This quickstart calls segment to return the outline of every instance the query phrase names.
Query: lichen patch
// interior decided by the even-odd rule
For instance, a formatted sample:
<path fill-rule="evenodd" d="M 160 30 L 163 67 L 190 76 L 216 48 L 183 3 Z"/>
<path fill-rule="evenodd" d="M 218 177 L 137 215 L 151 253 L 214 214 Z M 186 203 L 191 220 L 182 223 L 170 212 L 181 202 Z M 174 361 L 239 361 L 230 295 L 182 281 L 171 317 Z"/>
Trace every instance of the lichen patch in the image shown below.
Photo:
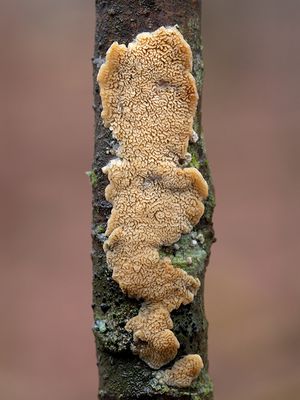
<path fill-rule="evenodd" d="M 191 74 L 192 56 L 190 48 L 176 28 L 161 28 L 152 33 L 141 33 L 127 47 L 114 42 L 107 53 L 106 60 L 99 70 L 98 79 L 103 106 L 102 117 L 105 125 L 111 129 L 120 146 L 117 153 L 120 158 L 112 160 L 103 170 L 108 176 L 110 182 L 105 191 L 106 199 L 114 205 L 105 234 L 108 238 L 104 244 L 107 259 L 113 278 L 127 295 L 144 301 L 139 314 L 128 322 L 125 328 L 133 333 L 132 350 L 152 368 L 159 369 L 175 358 L 180 344 L 172 331 L 173 324 L 169 313 L 183 304 L 191 303 L 200 285 L 198 279 L 173 266 L 169 258 L 160 258 L 159 247 L 172 245 L 185 233 L 190 232 L 199 221 L 204 211 L 202 200 L 206 198 L 208 193 L 207 183 L 196 168 L 180 168 L 180 160 L 186 158 L 188 141 L 193 138 L 192 126 L 198 98 L 195 81 Z M 165 376 L 167 385 L 185 386 L 199 374 L 202 362 L 199 355 L 189 355 L 177 362 Z"/>

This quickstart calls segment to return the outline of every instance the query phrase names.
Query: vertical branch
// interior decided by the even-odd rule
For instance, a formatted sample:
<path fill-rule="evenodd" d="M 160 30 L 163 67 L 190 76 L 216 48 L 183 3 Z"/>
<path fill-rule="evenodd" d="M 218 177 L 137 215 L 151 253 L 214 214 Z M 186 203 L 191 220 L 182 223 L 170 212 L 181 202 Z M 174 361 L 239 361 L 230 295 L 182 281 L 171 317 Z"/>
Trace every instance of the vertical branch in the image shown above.
<path fill-rule="evenodd" d="M 191 156 L 190 165 L 199 169 L 209 185 L 209 196 L 205 203 L 205 213 L 198 224 L 191 233 L 183 236 L 177 244 L 178 249 L 174 255 L 172 248 L 163 248 L 162 253 L 169 256 L 172 252 L 172 264 L 182 268 L 192 268 L 201 281 L 201 287 L 193 303 L 181 307 L 172 313 L 174 324 L 174 331 L 181 344 L 178 356 L 189 353 L 201 354 L 205 366 L 199 379 L 188 389 L 169 388 L 154 379 L 152 370 L 130 351 L 131 336 L 124 328 L 127 321 L 138 313 L 140 303 L 125 296 L 111 277 L 111 271 L 108 270 L 102 245 L 105 239 L 104 234 L 112 205 L 105 200 L 104 191 L 109 181 L 100 169 L 114 156 L 114 142 L 110 130 L 104 127 L 100 116 L 102 109 L 96 77 L 107 50 L 113 41 L 128 44 L 139 33 L 145 31 L 153 31 L 161 26 L 177 26 L 192 49 L 194 62 L 193 71 L 200 97 L 202 92 L 203 66 L 200 30 L 201 8 L 201 0 L 96 0 L 96 18 L 95 51 L 93 59 L 94 102 L 95 118 L 95 145 L 93 167 L 90 175 L 93 191 L 93 219 L 92 226 L 93 248 L 92 252 L 93 270 L 93 306 L 95 322 L 94 330 L 97 353 L 97 364 L 99 368 L 99 399 L 186 399 L 209 400 L 213 398 L 211 382 L 207 372 L 208 365 L 207 352 L 207 322 L 204 310 L 204 281 L 206 268 L 208 264 L 211 246 L 214 240 L 212 217 L 214 206 L 214 191 L 208 164 L 201 127 L 201 101 L 199 101 L 197 112 L 194 122 L 194 129 L 199 137 L 198 141 L 189 145 Z"/>

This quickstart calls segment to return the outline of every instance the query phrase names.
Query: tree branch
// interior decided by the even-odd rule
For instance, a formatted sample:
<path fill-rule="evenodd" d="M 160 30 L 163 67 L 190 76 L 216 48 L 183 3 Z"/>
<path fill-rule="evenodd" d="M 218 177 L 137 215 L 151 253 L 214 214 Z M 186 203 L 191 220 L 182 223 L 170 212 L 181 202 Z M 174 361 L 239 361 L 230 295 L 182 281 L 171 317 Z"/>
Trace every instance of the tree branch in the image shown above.
<path fill-rule="evenodd" d="M 93 265 L 93 306 L 95 322 L 94 330 L 97 352 L 97 364 L 99 368 L 99 399 L 105 400 L 126 399 L 178 399 L 211 400 L 213 396 L 211 380 L 208 375 L 207 342 L 207 323 L 204 310 L 204 280 L 206 268 L 208 264 L 211 246 L 215 239 L 212 223 L 212 216 L 215 203 L 213 187 L 205 150 L 201 126 L 201 101 L 199 101 L 196 116 L 194 120 L 194 129 L 200 139 L 195 143 L 191 143 L 188 150 L 191 155 L 190 165 L 199 169 L 209 185 L 209 196 L 205 203 L 205 213 L 198 224 L 191 233 L 181 236 L 175 254 L 172 246 L 161 249 L 161 253 L 172 257 L 172 264 L 182 268 L 192 268 L 201 281 L 201 287 L 192 303 L 181 307 L 172 313 L 174 332 L 180 343 L 178 358 L 184 354 L 193 353 L 200 354 L 204 362 L 204 367 L 198 380 L 188 389 L 171 388 L 160 384 L 154 377 L 151 369 L 130 351 L 132 337 L 124 328 L 127 320 L 138 314 L 140 302 L 124 295 L 117 284 L 111 277 L 111 272 L 107 267 L 105 254 L 102 245 L 105 239 L 104 234 L 112 206 L 105 200 L 104 191 L 109 182 L 101 170 L 114 155 L 114 142 L 110 130 L 104 127 L 100 116 L 102 109 L 96 77 L 107 50 L 114 40 L 128 45 L 139 32 L 153 31 L 161 26 L 177 26 L 191 47 L 193 54 L 193 74 L 196 80 L 198 92 L 201 98 L 203 77 L 203 66 L 200 30 L 201 0 L 107 0 L 96 0 L 96 18 L 95 51 L 93 59 L 94 102 L 95 118 L 95 146 L 93 168 L 90 174 L 93 191 L 93 223 L 92 227 L 93 247 L 92 255 Z"/>

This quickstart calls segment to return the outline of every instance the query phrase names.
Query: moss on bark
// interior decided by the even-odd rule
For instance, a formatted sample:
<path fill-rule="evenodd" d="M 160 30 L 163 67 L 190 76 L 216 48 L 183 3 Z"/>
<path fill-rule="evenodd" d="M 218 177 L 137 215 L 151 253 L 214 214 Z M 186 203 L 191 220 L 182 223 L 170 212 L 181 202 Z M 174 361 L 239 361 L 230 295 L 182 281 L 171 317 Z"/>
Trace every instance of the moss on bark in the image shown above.
<path fill-rule="evenodd" d="M 198 224 L 190 234 L 182 236 L 177 245 L 160 249 L 162 253 L 171 257 L 174 265 L 183 268 L 200 279 L 202 284 L 193 303 L 181 307 L 172 313 L 175 333 L 181 345 L 177 358 L 186 353 L 197 353 L 201 355 L 205 366 L 198 380 L 188 389 L 172 388 L 160 383 L 154 376 L 154 371 L 131 353 L 130 346 L 133 337 L 123 329 L 127 321 L 137 313 L 140 305 L 138 301 L 126 297 L 111 277 L 111 272 L 107 266 L 102 246 L 105 239 L 104 233 L 111 210 L 111 204 L 105 200 L 104 191 L 108 181 L 100 169 L 108 163 L 114 153 L 115 144 L 110 131 L 103 126 L 100 114 L 102 109 L 96 77 L 100 65 L 105 58 L 106 51 L 113 41 L 128 44 L 139 32 L 152 31 L 162 26 L 177 26 L 191 47 L 193 54 L 193 74 L 196 80 L 200 98 L 203 81 L 203 63 L 200 31 L 201 7 L 201 0 L 112 0 L 96 0 L 96 28 L 93 67 L 95 125 L 95 147 L 91 178 L 93 194 L 93 219 L 92 230 L 93 248 L 92 252 L 93 270 L 93 307 L 95 323 L 93 330 L 96 341 L 97 363 L 99 370 L 99 400 L 174 399 L 212 400 L 213 396 L 212 384 L 207 372 L 208 368 L 207 347 L 207 322 L 204 309 L 204 278 L 209 259 L 211 245 L 215 239 L 212 223 L 212 216 L 215 203 L 214 191 L 207 159 L 201 127 L 201 99 L 198 104 L 197 114 L 194 123 L 194 129 L 199 136 L 199 141 L 188 146 L 191 157 L 190 165 L 199 168 L 209 185 L 209 196 L 205 203 L 205 213 Z"/>

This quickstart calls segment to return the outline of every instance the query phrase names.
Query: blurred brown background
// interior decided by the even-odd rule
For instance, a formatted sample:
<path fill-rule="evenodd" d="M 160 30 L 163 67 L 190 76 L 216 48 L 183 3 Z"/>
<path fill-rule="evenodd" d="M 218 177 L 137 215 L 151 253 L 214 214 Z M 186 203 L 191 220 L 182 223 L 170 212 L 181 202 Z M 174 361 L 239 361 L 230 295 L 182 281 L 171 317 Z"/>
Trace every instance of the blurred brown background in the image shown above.
<path fill-rule="evenodd" d="M 2 0 L 0 17 L 1 67 L 1 209 L 1 262 L 0 398 L 4 400 L 96 400 L 97 380 L 94 344 L 92 335 L 90 238 L 91 202 L 90 186 L 84 172 L 90 168 L 93 149 L 93 130 L 91 58 L 93 48 L 94 16 L 94 1 L 72 0 Z M 203 28 L 206 74 L 203 102 L 203 123 L 206 134 L 207 147 L 217 192 L 215 225 L 218 241 L 214 246 L 206 283 L 206 307 L 209 320 L 210 370 L 215 382 L 216 398 L 220 400 L 296 400 L 300 398 L 299 252 L 295 252 L 300 233 L 296 222 L 299 215 L 296 191 L 299 187 L 297 156 L 299 145 L 299 72 L 300 4 L 298 0 L 216 0 L 203 3 Z"/>

